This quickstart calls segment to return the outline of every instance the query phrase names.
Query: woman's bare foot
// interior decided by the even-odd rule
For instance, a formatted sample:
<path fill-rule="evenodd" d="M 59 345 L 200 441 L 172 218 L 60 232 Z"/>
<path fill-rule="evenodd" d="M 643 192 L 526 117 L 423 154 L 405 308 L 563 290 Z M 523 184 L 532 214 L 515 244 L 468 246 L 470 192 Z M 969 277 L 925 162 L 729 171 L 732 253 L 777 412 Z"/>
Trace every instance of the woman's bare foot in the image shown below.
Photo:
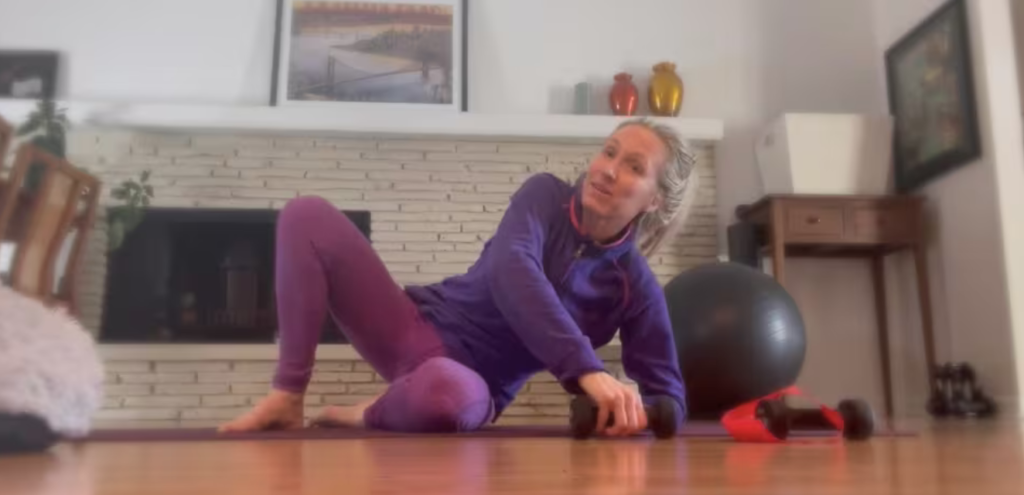
<path fill-rule="evenodd" d="M 328 406 L 312 421 L 312 425 L 323 427 L 344 427 L 361 428 L 365 426 L 364 416 L 367 409 L 373 405 L 380 396 L 371 399 L 352 406 Z"/>
<path fill-rule="evenodd" d="M 221 426 L 218 432 L 244 432 L 275 429 L 298 429 L 304 427 L 304 418 L 303 395 L 279 390 L 273 390 L 247 413 Z"/>

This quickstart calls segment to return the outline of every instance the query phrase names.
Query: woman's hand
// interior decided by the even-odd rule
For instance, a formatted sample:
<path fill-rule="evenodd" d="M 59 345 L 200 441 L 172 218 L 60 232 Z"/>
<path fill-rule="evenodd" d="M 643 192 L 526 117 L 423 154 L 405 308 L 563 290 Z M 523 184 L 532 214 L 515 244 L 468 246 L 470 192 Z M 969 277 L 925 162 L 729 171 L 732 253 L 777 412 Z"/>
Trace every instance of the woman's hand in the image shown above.
<path fill-rule="evenodd" d="M 647 428 L 647 417 L 641 398 L 636 391 L 605 372 L 596 372 L 581 376 L 578 381 L 580 386 L 595 403 L 599 409 L 597 419 L 597 425 L 596 432 L 610 436 L 627 436 L 635 434 Z M 614 419 L 614 424 L 606 429 L 610 413 Z"/>

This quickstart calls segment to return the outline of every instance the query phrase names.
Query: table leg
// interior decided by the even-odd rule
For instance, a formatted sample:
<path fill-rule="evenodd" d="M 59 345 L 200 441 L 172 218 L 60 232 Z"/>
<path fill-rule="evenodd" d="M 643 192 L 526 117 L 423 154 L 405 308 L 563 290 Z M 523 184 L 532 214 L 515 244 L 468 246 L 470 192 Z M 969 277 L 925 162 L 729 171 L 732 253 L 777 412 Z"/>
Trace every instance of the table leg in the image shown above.
<path fill-rule="evenodd" d="M 936 366 L 936 362 L 933 323 L 927 262 L 926 247 L 922 244 L 918 244 L 913 249 L 920 309 L 926 361 L 928 382 L 930 387 Z"/>
<path fill-rule="evenodd" d="M 784 236 L 785 226 L 785 221 L 782 206 L 777 200 L 771 204 L 770 240 L 772 244 L 772 248 L 771 252 L 773 265 L 773 274 L 775 278 L 780 284 L 785 285 L 785 276 L 784 272 L 785 258 L 785 240 Z"/>
<path fill-rule="evenodd" d="M 889 345 L 888 319 L 887 308 L 887 299 L 885 287 L 884 255 L 880 254 L 872 257 L 872 274 L 875 298 L 876 326 L 877 326 L 884 396 L 886 420 L 891 420 L 894 416 L 894 411 L 891 372 L 891 359 Z"/>

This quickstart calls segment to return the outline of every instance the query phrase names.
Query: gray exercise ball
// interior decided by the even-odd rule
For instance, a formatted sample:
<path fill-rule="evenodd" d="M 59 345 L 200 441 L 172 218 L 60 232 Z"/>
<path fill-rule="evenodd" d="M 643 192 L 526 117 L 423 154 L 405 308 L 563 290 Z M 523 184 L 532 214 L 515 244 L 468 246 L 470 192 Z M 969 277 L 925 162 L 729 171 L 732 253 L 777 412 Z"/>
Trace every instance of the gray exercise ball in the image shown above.
<path fill-rule="evenodd" d="M 800 374 L 805 359 L 806 339 L 803 320 L 794 300 L 782 286 L 770 276 L 746 266 L 733 263 L 715 263 L 694 268 L 677 276 L 664 288 L 679 361 L 686 387 L 689 413 L 694 419 L 716 419 L 733 407 L 792 385 Z"/>

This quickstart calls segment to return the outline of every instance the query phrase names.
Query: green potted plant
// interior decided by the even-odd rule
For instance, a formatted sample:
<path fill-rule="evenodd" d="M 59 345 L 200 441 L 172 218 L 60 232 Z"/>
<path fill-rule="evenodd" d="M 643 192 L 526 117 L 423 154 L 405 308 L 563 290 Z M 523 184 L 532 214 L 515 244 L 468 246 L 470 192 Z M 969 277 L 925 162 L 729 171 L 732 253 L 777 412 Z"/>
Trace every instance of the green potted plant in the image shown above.
<path fill-rule="evenodd" d="M 66 110 L 58 108 L 55 102 L 49 98 L 37 102 L 36 108 L 29 116 L 28 120 L 17 129 L 17 136 L 22 137 L 31 136 L 32 143 L 58 157 L 64 158 L 66 149 L 66 131 L 70 125 L 66 114 Z"/>
<path fill-rule="evenodd" d="M 17 129 L 16 135 L 23 138 L 27 138 L 36 146 L 60 158 L 65 158 L 67 129 L 70 125 L 65 109 L 59 109 L 54 101 L 50 99 L 45 99 L 37 102 L 36 109 L 29 115 L 28 120 Z M 24 187 L 29 190 L 34 190 L 39 184 L 43 169 L 41 165 L 35 164 L 28 171 L 25 178 Z"/>
<path fill-rule="evenodd" d="M 152 186 L 147 183 L 150 176 L 150 171 L 145 171 L 140 174 L 139 180 L 131 179 L 124 181 L 110 192 L 112 197 L 123 202 L 123 204 L 108 208 L 108 245 L 110 251 L 115 251 L 122 245 L 127 235 L 138 226 L 145 214 L 145 208 L 149 206 L 154 194 Z"/>

